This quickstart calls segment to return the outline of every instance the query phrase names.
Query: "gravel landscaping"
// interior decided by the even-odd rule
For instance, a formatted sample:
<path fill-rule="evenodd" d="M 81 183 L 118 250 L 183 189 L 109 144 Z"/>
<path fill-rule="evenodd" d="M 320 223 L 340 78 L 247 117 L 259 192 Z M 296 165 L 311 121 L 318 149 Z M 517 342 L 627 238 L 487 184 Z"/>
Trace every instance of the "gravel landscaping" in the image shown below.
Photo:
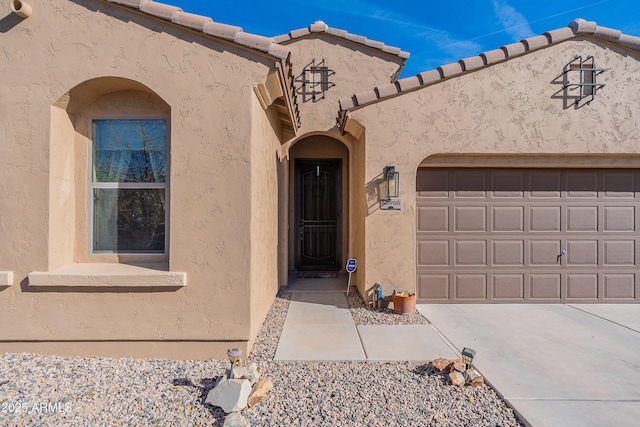
<path fill-rule="evenodd" d="M 273 382 L 273 388 L 264 402 L 242 413 L 253 426 L 522 426 L 512 412 L 490 387 L 457 387 L 449 384 L 447 376 L 436 372 L 425 363 L 391 362 L 278 362 L 273 359 L 288 307 L 290 295 L 281 290 L 268 315 L 247 362 L 256 362 Z M 214 380 L 230 365 L 227 360 L 188 361 L 67 357 L 5 353 L 0 356 L 0 425 L 50 426 L 147 425 L 170 426 L 223 426 L 225 415 L 222 410 L 204 404 L 208 391 L 213 388 Z M 357 324 L 405 324 L 428 323 L 422 315 L 397 315 L 367 308 L 357 294 L 349 294 L 349 306 Z"/>
<path fill-rule="evenodd" d="M 410 325 L 429 324 L 428 320 L 421 314 L 416 311 L 410 314 L 395 314 L 393 309 L 385 308 L 376 309 L 371 307 L 365 303 L 358 292 L 353 288 L 347 296 L 347 300 L 351 314 L 356 325 Z"/>

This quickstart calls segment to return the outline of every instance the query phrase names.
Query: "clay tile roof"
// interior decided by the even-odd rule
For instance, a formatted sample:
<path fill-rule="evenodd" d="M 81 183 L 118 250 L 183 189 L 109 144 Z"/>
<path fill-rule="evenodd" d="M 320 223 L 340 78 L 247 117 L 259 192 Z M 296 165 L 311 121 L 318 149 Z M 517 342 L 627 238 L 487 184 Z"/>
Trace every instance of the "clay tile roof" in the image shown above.
<path fill-rule="evenodd" d="M 463 58 L 457 62 L 440 66 L 433 70 L 422 72 L 413 77 L 406 78 L 398 81 L 394 84 L 381 86 L 368 91 L 364 91 L 339 101 L 340 112 L 359 107 L 421 87 L 437 83 L 442 80 L 482 68 L 507 59 L 582 35 L 601 39 L 608 42 L 618 44 L 627 48 L 640 51 L 640 37 L 622 34 L 621 31 L 599 26 L 595 22 L 576 19 L 566 27 L 546 32 L 541 35 L 528 38 L 516 43 L 503 46 L 499 49 L 481 53 L 476 57 Z"/>
<path fill-rule="evenodd" d="M 178 25 L 199 31 L 212 36 L 235 42 L 244 46 L 270 54 L 271 45 L 275 43 L 275 39 L 243 32 L 241 27 L 227 25 L 214 22 L 212 18 L 200 15 L 184 12 L 181 8 L 151 0 L 104 0 L 108 2 L 125 6 L 137 9 L 141 12 L 160 18 L 164 19 Z"/>
<path fill-rule="evenodd" d="M 112 3 L 136 9 L 142 12 L 171 22 L 177 25 L 201 32 L 207 35 L 226 40 L 247 48 L 253 49 L 267 54 L 277 59 L 284 69 L 283 74 L 287 80 L 291 80 L 285 84 L 285 90 L 291 106 L 296 130 L 300 125 L 300 116 L 299 107 L 295 93 L 292 89 L 294 85 L 292 80 L 290 51 L 286 46 L 280 45 L 272 38 L 262 36 L 244 32 L 241 27 L 233 26 L 214 22 L 212 18 L 200 15 L 184 12 L 181 8 L 151 0 L 102 0 Z"/>
<path fill-rule="evenodd" d="M 293 30 L 286 34 L 274 37 L 274 40 L 278 43 L 285 43 L 292 40 L 306 36 L 313 33 L 325 33 L 336 37 L 341 38 L 360 44 L 365 45 L 371 48 L 395 55 L 405 60 L 409 58 L 410 54 L 395 47 L 385 45 L 383 42 L 367 39 L 366 37 L 349 33 L 345 30 L 335 29 L 330 27 L 322 21 L 317 21 L 309 26 L 304 28 Z"/>

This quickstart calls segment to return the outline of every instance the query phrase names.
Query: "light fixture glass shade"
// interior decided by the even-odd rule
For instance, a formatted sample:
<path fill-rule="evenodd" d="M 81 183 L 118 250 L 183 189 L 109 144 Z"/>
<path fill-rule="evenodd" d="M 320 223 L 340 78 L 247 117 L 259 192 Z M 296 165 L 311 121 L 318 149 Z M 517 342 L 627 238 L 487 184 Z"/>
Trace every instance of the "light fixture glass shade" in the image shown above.
<path fill-rule="evenodd" d="M 391 198 L 397 198 L 399 193 L 399 172 L 396 173 L 395 166 L 386 166 L 384 169 L 385 181 L 386 193 L 386 197 L 390 199 Z"/>
<path fill-rule="evenodd" d="M 462 349 L 462 359 L 466 366 L 470 366 L 475 356 L 476 352 L 475 350 L 467 348 Z"/>
<path fill-rule="evenodd" d="M 235 348 L 230 348 L 227 352 L 229 359 L 232 363 L 234 363 L 240 358 L 242 354 L 242 350 L 234 347 Z"/>

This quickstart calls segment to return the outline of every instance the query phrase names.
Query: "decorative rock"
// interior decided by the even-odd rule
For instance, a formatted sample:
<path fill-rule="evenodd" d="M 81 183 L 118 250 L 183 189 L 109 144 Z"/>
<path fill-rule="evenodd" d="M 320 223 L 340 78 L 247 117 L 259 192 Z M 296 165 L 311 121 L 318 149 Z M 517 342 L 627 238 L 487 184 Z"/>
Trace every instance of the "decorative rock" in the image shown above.
<path fill-rule="evenodd" d="M 252 385 L 256 384 L 259 380 L 261 375 L 261 371 L 259 367 L 254 363 L 250 364 L 252 365 L 246 366 L 238 366 L 234 368 L 233 379 L 249 379 Z"/>
<path fill-rule="evenodd" d="M 248 398 L 251 392 L 251 388 L 250 381 L 245 379 L 233 379 L 229 380 L 223 380 L 213 389 L 209 393 L 205 402 L 218 407 L 222 408 L 225 413 L 237 412 L 240 411 L 246 407 Z"/>
<path fill-rule="evenodd" d="M 226 416 L 224 422 L 223 427 L 249 427 L 250 425 L 249 421 L 239 412 L 233 412 Z"/>
<path fill-rule="evenodd" d="M 272 381 L 268 378 L 264 378 L 258 382 L 248 399 L 248 407 L 251 408 L 264 401 L 268 392 L 270 391 L 273 385 Z"/>
<path fill-rule="evenodd" d="M 461 359 L 451 360 L 451 369 L 450 367 L 451 372 L 456 371 L 463 373 L 466 371 L 466 365 Z"/>
<path fill-rule="evenodd" d="M 465 384 L 465 380 L 463 374 L 457 371 L 456 371 L 449 373 L 449 377 L 452 384 L 460 387 L 464 385 Z"/>
<path fill-rule="evenodd" d="M 431 366 L 438 371 L 441 372 L 448 368 L 452 362 L 448 360 L 443 358 L 438 358 L 431 362 Z"/>
<path fill-rule="evenodd" d="M 472 386 L 479 386 L 484 384 L 484 379 L 482 375 L 474 368 L 469 368 L 465 373 L 466 379 L 466 383 Z"/>
<path fill-rule="evenodd" d="M 1 386 L 8 383 L 9 381 L 8 379 L 4 379 L 0 378 L 0 386 Z"/>

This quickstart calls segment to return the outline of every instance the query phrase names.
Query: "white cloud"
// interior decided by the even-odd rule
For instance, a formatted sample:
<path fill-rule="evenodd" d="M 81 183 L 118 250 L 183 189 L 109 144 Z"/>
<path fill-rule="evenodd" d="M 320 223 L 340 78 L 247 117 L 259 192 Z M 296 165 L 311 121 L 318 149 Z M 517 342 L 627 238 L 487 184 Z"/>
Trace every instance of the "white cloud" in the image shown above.
<path fill-rule="evenodd" d="M 499 21 L 504 28 L 504 31 L 512 37 L 514 41 L 519 41 L 525 38 L 532 36 L 533 32 L 526 18 L 513 7 L 508 4 L 503 0 L 493 0 L 494 11 Z"/>

